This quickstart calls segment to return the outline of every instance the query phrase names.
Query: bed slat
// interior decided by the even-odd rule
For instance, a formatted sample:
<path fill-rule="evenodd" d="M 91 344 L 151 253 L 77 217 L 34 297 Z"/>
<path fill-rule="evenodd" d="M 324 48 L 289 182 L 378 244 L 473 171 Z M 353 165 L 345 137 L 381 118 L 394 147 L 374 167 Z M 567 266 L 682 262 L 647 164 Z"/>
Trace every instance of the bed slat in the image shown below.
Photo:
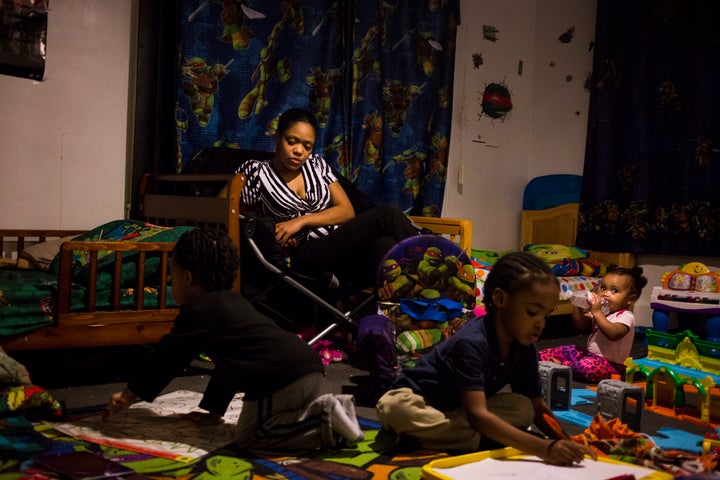
<path fill-rule="evenodd" d="M 138 255 L 134 260 L 138 279 L 136 283 L 135 294 L 137 311 L 143 308 L 142 297 L 144 293 L 144 265 L 147 252 L 159 252 L 161 257 L 161 264 L 165 270 L 161 271 L 161 277 L 166 286 L 168 259 L 174 246 L 174 242 L 107 242 L 71 241 L 63 243 L 60 253 L 60 269 L 58 287 L 57 312 L 58 317 L 71 312 L 72 260 L 75 252 L 87 252 L 90 259 L 89 267 L 88 296 L 88 311 L 96 312 L 96 292 L 98 252 L 111 250 L 116 252 L 116 257 L 113 263 L 113 283 L 118 282 L 117 287 L 113 285 L 113 296 L 117 295 L 117 308 L 113 297 L 113 310 L 119 310 L 119 289 L 120 276 L 119 272 L 122 268 L 122 262 L 118 263 L 117 256 L 124 252 L 137 251 Z M 163 302 L 158 304 L 165 308 L 165 296 L 163 296 Z"/>
<path fill-rule="evenodd" d="M 113 311 L 116 311 L 120 309 L 120 291 L 122 268 L 122 252 L 118 251 L 114 253 L 114 262 L 112 282 L 112 293 L 111 306 Z"/>
<path fill-rule="evenodd" d="M 140 251 L 137 266 L 137 280 L 135 292 L 136 309 L 139 310 L 143 308 L 144 302 L 144 290 L 145 286 L 144 282 L 145 272 L 145 257 L 146 259 L 145 251 Z M 161 275 L 165 275 L 169 272 L 161 272 Z M 166 257 L 166 252 L 162 254 Z"/>
<path fill-rule="evenodd" d="M 89 253 L 89 280 L 87 286 L 87 312 L 95 312 L 97 299 L 96 297 L 97 291 L 97 274 L 98 250 L 91 250 Z M 61 274 L 61 278 L 64 278 Z"/>

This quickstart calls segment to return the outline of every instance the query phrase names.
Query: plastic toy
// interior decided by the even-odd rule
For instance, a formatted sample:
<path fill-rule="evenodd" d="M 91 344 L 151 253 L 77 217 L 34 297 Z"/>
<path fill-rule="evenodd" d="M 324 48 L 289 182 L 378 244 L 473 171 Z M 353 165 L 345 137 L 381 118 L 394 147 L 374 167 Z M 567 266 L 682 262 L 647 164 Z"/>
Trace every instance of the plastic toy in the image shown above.
<path fill-rule="evenodd" d="M 674 290 L 690 290 L 711 293 L 716 293 L 720 292 L 720 274 L 710 271 L 708 267 L 702 263 L 698 262 L 690 262 L 679 267 L 679 269 L 664 273 L 660 278 L 664 288 Z"/>
<path fill-rule="evenodd" d="M 720 341 L 720 273 L 710 271 L 707 266 L 699 262 L 691 262 L 680 266 L 677 270 L 663 273 L 660 279 L 662 286 L 653 287 L 651 298 L 653 329 L 666 332 L 670 329 L 671 315 L 686 314 L 698 314 L 707 315 L 705 322 L 705 331 L 708 339 L 714 341 Z"/>
<path fill-rule="evenodd" d="M 688 330 L 675 334 L 671 334 L 647 329 L 645 333 L 648 341 L 648 354 L 646 358 L 635 359 L 631 358 L 626 359 L 626 383 L 636 383 L 635 374 L 640 374 L 646 378 L 645 395 L 649 410 L 662 408 L 659 391 L 665 385 L 673 387 L 672 411 L 686 420 L 692 420 L 687 407 L 686 393 L 697 393 L 699 416 L 699 422 L 710 425 L 711 419 L 711 396 L 713 388 L 720 383 L 720 343 L 704 341 Z"/>

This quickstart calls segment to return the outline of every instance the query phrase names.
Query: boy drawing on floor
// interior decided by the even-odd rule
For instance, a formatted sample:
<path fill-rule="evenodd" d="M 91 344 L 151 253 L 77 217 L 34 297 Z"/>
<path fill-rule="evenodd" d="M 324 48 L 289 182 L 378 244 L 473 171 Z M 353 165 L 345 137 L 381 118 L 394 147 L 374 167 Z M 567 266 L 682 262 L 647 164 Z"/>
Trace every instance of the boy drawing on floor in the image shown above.
<path fill-rule="evenodd" d="M 493 266 L 484 286 L 484 300 L 487 316 L 470 320 L 453 336 L 435 346 L 428 354 L 422 356 L 414 368 L 408 369 L 394 382 L 392 389 L 382 396 L 375 407 L 383 429 L 414 438 L 424 447 L 438 450 L 475 451 L 499 445 L 511 446 L 541 458 L 552 464 L 567 465 L 582 461 L 586 453 L 596 459 L 596 454 L 588 447 L 567 439 L 564 434 L 551 426 L 556 420 L 542 395 L 536 345 L 546 323 L 546 318 L 553 310 L 559 298 L 559 287 L 556 277 L 544 261 L 529 253 L 518 252 L 505 255 Z M 532 424 L 536 425 L 548 438 L 527 431 Z"/>
<path fill-rule="evenodd" d="M 116 414 L 138 399 L 153 401 L 181 369 L 204 351 L 214 360 L 214 368 L 199 407 L 209 412 L 188 414 L 191 420 L 211 424 L 219 422 L 237 391 L 245 393 L 236 431 L 236 443 L 248 451 L 279 453 L 305 451 L 337 446 L 342 443 L 353 445 L 364 437 L 355 416 L 353 396 L 324 393 L 324 366 L 314 349 L 291 332 L 281 329 L 268 317 L 261 314 L 239 293 L 231 290 L 239 265 L 239 253 L 226 234 L 218 230 L 195 229 L 182 235 L 174 248 L 170 269 L 173 295 L 180 309 L 171 331 L 159 341 L 141 371 L 136 372 L 123 390 L 112 395 L 104 419 Z"/>
<path fill-rule="evenodd" d="M 544 349 L 539 352 L 540 360 L 553 362 L 570 366 L 575 380 L 588 383 L 597 383 L 604 379 L 610 379 L 614 375 L 624 375 L 625 371 L 624 361 L 630 356 L 634 340 L 635 324 L 635 317 L 631 309 L 632 305 L 638 299 L 647 280 L 643 275 L 643 268 L 636 266 L 631 268 L 612 266 L 601 280 L 596 293 L 588 292 L 587 308 L 581 308 L 573 304 L 572 320 L 575 327 L 582 330 L 590 330 L 586 346 L 565 345 Z"/>

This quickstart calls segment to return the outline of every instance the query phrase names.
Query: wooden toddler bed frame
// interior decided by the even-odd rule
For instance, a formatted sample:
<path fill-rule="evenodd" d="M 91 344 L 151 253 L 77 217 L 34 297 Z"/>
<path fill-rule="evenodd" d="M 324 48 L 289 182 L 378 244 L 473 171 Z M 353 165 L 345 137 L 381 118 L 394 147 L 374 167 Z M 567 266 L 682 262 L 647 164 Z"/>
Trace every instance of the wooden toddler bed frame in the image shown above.
<path fill-rule="evenodd" d="M 472 222 L 467 219 L 410 216 L 410 218 L 417 226 L 430 230 L 434 233 L 444 237 L 457 244 L 464 250 L 468 257 L 471 255 L 472 243 Z"/>
<path fill-rule="evenodd" d="M 177 308 L 167 306 L 168 268 L 169 256 L 174 246 L 173 242 L 146 242 L 70 241 L 61 245 L 53 324 L 20 334 L 0 337 L 0 346 L 8 351 L 55 349 L 155 343 L 169 331 L 178 312 Z M 221 228 L 227 231 L 234 244 L 239 247 L 239 201 L 245 178 L 244 174 L 226 175 L 156 175 L 146 174 L 139 185 L 141 220 L 161 226 L 193 226 Z M 0 248 L 7 255 L 6 249 L 14 242 L 16 252 L 20 252 L 27 244 L 84 233 L 76 230 L 48 230 L 0 229 Z M 110 251 L 115 258 L 112 270 L 111 307 L 101 310 L 96 307 L 96 283 L 98 272 L 98 254 L 102 251 Z M 73 276 L 73 255 L 82 252 L 89 260 L 89 277 L 83 284 L 87 289 L 85 310 L 81 311 L 70 311 L 72 282 L 79 283 Z M 151 252 L 160 252 L 160 285 L 155 286 L 158 291 L 158 307 L 149 308 L 143 307 L 145 261 Z M 120 280 L 123 253 L 137 252 L 133 260 L 136 264 L 137 279 L 133 289 L 134 307 L 127 309 L 120 308 L 120 296 L 129 289 L 121 289 Z M 209 198 L 190 195 L 188 186 L 200 182 L 212 182 L 226 185 L 228 194 L 225 198 Z M 239 290 L 240 282 L 239 274 L 234 287 Z"/>
<path fill-rule="evenodd" d="M 9 352 L 16 351 L 77 348 L 156 343 L 171 327 L 179 309 L 167 306 L 168 268 L 169 257 L 174 246 L 173 242 L 148 242 L 74 241 L 63 242 L 61 247 L 53 323 L 22 334 L 0 336 L 0 347 Z M 178 174 L 158 175 L 147 174 L 142 177 L 139 187 L 139 203 L 140 219 L 155 225 L 213 227 L 224 229 L 236 246 L 240 247 L 240 193 L 246 181 L 244 174 Z M 21 251 L 30 244 L 87 233 L 79 230 L 0 229 L 0 250 L 7 256 Z M 416 224 L 453 241 L 469 254 L 471 247 L 472 224 L 469 220 L 448 218 L 411 217 Z M 96 283 L 98 275 L 98 253 L 108 251 L 114 256 L 110 308 L 100 310 L 96 305 Z M 83 311 L 71 311 L 71 298 L 73 282 L 73 258 L 79 251 L 89 258 L 89 276 L 83 284 L 87 290 L 87 305 Z M 143 273 L 146 260 L 150 253 L 160 256 L 160 285 L 155 286 L 158 291 L 158 306 L 153 308 L 143 307 L 145 286 Z M 136 252 L 135 260 L 138 275 L 133 290 L 134 307 L 129 309 L 120 307 L 120 297 L 128 290 L 122 288 L 119 282 L 124 253 Z M 198 184 L 226 185 L 227 194 L 223 197 L 200 196 L 192 194 Z M 240 271 L 234 288 L 240 291 Z"/>
<path fill-rule="evenodd" d="M 569 203 L 541 210 L 522 210 L 521 215 L 521 227 L 520 242 L 521 248 L 529 244 L 557 244 L 569 246 L 575 246 L 578 221 L 579 203 Z M 624 266 L 635 266 L 635 259 L 633 254 L 625 252 L 613 252 L 591 251 L 589 259 L 608 265 L 612 264 Z M 552 315 L 572 314 L 572 305 L 568 300 L 559 302 Z"/>

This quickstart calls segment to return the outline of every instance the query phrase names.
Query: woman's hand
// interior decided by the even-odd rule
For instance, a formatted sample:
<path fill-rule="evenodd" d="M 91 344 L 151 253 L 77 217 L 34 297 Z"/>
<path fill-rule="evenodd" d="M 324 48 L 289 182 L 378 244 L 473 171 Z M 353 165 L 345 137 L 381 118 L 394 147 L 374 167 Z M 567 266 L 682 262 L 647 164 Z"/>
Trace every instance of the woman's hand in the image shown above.
<path fill-rule="evenodd" d="M 304 227 L 303 216 L 286 221 L 276 223 L 275 230 L 275 239 L 282 248 L 293 248 L 297 246 L 297 240 L 294 236 Z"/>

